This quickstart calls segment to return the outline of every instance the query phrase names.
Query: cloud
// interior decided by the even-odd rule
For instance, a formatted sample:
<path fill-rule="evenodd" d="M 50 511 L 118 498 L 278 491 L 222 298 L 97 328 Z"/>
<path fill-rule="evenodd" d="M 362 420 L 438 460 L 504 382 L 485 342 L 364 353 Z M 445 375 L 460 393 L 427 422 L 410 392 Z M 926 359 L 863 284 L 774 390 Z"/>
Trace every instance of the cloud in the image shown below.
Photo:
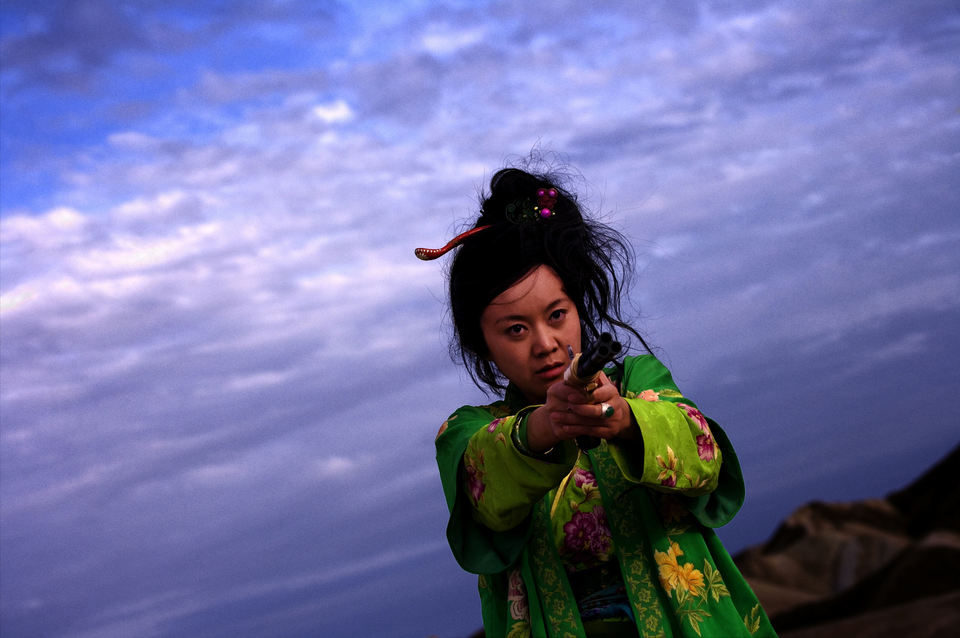
<path fill-rule="evenodd" d="M 327 124 L 331 124 L 339 122 L 345 122 L 353 119 L 354 114 L 347 103 L 342 100 L 338 100 L 330 104 L 325 104 L 314 107 L 313 112 L 315 116 Z"/>
<path fill-rule="evenodd" d="M 216 72 L 208 70 L 201 73 L 199 82 L 190 98 L 202 104 L 227 104 L 233 102 L 241 102 L 262 100 L 270 97 L 304 93 L 323 93 L 331 88 L 328 72 L 322 69 L 291 70 L 287 69 L 272 69 L 268 71 L 246 72 Z"/>
<path fill-rule="evenodd" d="M 113 4 L 85 0 L 76 2 L 60 2 L 45 13 L 31 12 L 18 16 L 25 28 L 21 35 L 12 35 L 5 38 L 2 45 L 5 73 L 13 77 L 13 90 L 36 83 L 41 83 L 58 88 L 75 90 L 91 88 L 91 75 L 108 65 L 116 56 L 125 51 L 149 48 L 144 34 L 126 13 Z"/>
<path fill-rule="evenodd" d="M 349 480 L 360 467 L 368 464 L 369 458 L 365 461 L 343 456 L 330 456 L 316 462 L 315 464 L 317 475 L 323 479 L 332 478 L 336 479 Z"/>
<path fill-rule="evenodd" d="M 427 31 L 422 37 L 422 44 L 427 51 L 436 55 L 443 55 L 453 53 L 459 50 L 479 43 L 484 40 L 485 32 L 482 27 L 464 29 L 450 28 L 449 25 L 433 24 L 428 27 Z"/>
<path fill-rule="evenodd" d="M 476 214 L 476 194 L 503 161 L 537 148 L 571 158 L 584 200 L 634 239 L 642 267 L 634 292 L 645 330 L 691 396 L 723 416 L 746 469 L 789 502 L 811 455 L 832 455 L 837 467 L 867 467 L 900 443 L 890 421 L 926 437 L 946 436 L 914 401 L 895 403 L 899 367 L 922 379 L 931 407 L 942 397 L 952 364 L 940 353 L 960 298 L 956 174 L 956 18 L 935 2 L 911 5 L 759 2 L 734 4 L 626 3 L 603 11 L 580 3 L 493 4 L 461 9 L 373 5 L 324 11 L 294 3 L 240 5 L 228 15 L 180 4 L 165 9 L 74 2 L 75 24 L 50 9 L 15 10 L 3 43 L 5 108 L 15 107 L 16 128 L 3 118 L 3 211 L 0 219 L 2 472 L 4 633 L 213 635 L 226 616 L 235 635 L 270 619 L 278 627 L 304 627 L 322 611 L 332 626 L 357 595 L 375 595 L 383 583 L 404 582 L 405 626 L 419 628 L 415 593 L 444 602 L 445 633 L 468 633 L 462 610 L 475 603 L 475 585 L 441 548 L 446 515 L 431 446 L 438 425 L 458 404 L 485 400 L 446 357 L 443 264 L 413 260 L 413 247 L 440 245 Z M 118 30 L 94 42 L 95 13 Z M 75 93 L 67 115 L 57 97 L 66 86 Z M 864 437 L 858 419 L 877 424 L 876 436 Z"/>

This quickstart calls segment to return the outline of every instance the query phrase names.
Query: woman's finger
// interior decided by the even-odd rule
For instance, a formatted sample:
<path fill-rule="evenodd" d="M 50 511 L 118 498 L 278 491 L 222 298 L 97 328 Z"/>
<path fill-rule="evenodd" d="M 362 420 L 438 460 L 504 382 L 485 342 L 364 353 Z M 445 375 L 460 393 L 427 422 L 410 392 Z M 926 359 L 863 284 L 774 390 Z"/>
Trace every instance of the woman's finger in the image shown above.
<path fill-rule="evenodd" d="M 598 407 L 600 411 L 600 417 L 604 419 L 609 419 L 615 415 L 615 409 L 613 405 L 605 402 L 601 402 Z"/>

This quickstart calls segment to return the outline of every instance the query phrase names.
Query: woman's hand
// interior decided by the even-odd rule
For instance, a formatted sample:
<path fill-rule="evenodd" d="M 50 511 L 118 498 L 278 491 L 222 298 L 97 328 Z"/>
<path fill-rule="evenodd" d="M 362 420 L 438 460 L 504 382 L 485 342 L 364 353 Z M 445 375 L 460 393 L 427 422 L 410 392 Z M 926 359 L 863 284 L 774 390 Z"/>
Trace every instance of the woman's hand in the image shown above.
<path fill-rule="evenodd" d="M 527 444 L 531 450 L 539 452 L 549 449 L 559 442 L 585 436 L 607 439 L 616 438 L 631 439 L 639 436 L 631 410 L 611 381 L 601 372 L 598 378 L 598 387 L 591 393 L 563 382 L 556 383 L 548 389 L 545 404 L 530 414 L 527 426 Z M 614 410 L 608 418 L 602 414 L 608 406 Z"/>

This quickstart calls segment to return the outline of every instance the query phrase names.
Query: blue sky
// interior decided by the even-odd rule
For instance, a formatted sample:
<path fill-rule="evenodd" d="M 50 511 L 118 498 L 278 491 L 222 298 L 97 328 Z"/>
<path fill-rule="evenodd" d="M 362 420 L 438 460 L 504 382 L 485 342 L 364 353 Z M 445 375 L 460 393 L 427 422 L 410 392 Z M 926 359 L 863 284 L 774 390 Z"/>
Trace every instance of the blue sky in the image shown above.
<path fill-rule="evenodd" d="M 5 2 L 0 9 L 0 406 L 0 627 L 4 636 L 464 636 L 481 625 L 474 578 L 458 569 L 444 543 L 445 511 L 431 442 L 440 423 L 456 406 L 485 400 L 448 357 L 443 264 L 416 261 L 413 247 L 441 245 L 475 215 L 476 195 L 498 168 L 536 148 L 575 171 L 571 186 L 596 214 L 621 229 L 635 243 L 639 268 L 630 299 L 640 327 L 686 393 L 727 429 L 749 481 L 746 508 L 721 534 L 731 551 L 767 539 L 779 519 L 807 500 L 876 497 L 905 483 L 959 442 L 951 407 L 960 379 L 960 188 L 960 15 L 955 2 L 609 2 L 598 8 L 582 2 L 278 2 Z"/>

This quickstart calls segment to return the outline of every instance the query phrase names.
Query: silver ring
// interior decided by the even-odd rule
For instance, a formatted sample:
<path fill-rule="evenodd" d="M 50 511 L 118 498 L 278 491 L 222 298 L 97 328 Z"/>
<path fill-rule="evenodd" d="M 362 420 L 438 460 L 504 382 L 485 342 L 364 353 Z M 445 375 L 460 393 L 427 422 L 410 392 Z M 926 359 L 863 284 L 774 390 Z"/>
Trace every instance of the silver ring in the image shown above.
<path fill-rule="evenodd" d="M 615 412 L 615 408 L 609 404 L 604 402 L 600 404 L 601 412 L 603 418 L 609 418 L 613 416 Z"/>

